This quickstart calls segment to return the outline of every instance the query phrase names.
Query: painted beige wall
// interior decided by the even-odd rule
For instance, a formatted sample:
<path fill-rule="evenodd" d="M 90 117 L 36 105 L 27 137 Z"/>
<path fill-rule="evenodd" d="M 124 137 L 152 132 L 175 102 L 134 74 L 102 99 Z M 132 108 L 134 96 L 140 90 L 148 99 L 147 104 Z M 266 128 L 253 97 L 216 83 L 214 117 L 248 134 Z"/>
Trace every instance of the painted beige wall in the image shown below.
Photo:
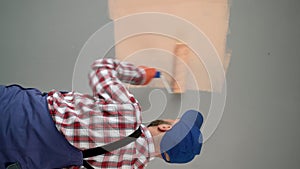
<path fill-rule="evenodd" d="M 220 60 L 222 69 L 226 71 L 230 58 L 226 48 L 226 39 L 228 31 L 228 27 L 229 9 L 228 0 L 163 0 L 146 0 L 142 1 L 138 0 L 128 0 L 124 1 L 116 0 L 109 0 L 109 6 L 110 16 L 115 22 L 115 41 L 119 42 L 116 46 L 116 55 L 118 59 L 125 60 L 138 64 L 156 67 L 166 72 L 178 81 L 184 80 L 188 82 L 180 86 L 185 89 L 212 91 L 211 83 L 215 83 L 214 90 L 221 90 L 225 78 L 220 75 L 213 77 L 209 77 L 209 75 L 214 76 L 205 66 L 208 64 L 203 61 L 208 57 L 215 57 Z M 180 79 L 176 79 L 177 75 L 174 73 L 178 67 L 175 66 L 178 59 L 174 54 L 177 43 L 185 43 L 191 49 L 188 53 L 188 59 L 184 60 L 180 60 L 186 70 L 181 70 L 187 74 L 184 79 L 179 75 Z M 165 35 L 155 33 L 163 33 L 160 27 L 167 23 L 178 22 L 178 26 L 169 28 Z M 165 16 L 160 17 L 145 15 L 148 12 L 153 12 L 157 13 L 173 15 L 174 19 L 161 19 Z M 133 30 L 143 30 L 150 32 L 157 31 L 153 33 L 143 33 L 135 36 Z M 205 45 L 209 44 L 211 48 L 215 48 L 216 53 L 212 53 Z M 200 52 L 195 51 L 194 46 L 191 44 L 196 42 Z M 162 83 L 157 82 L 152 86 L 157 87 L 163 86 Z M 212 67 L 218 67 L 217 61 L 212 61 Z M 136 14 L 140 15 L 137 19 L 127 20 L 127 18 L 134 18 Z M 196 35 L 201 35 L 203 38 L 199 40 Z M 198 30 L 196 33 L 193 29 L 194 25 Z M 168 76 L 169 83 L 171 84 L 171 78 Z M 132 33 L 126 35 L 126 31 Z"/>

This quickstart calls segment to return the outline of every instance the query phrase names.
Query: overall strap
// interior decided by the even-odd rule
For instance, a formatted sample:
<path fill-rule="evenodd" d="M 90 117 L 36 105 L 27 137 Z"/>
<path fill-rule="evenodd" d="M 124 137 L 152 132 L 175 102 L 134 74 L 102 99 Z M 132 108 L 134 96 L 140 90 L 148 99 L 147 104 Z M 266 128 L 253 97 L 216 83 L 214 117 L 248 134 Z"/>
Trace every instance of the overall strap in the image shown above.
<path fill-rule="evenodd" d="M 104 154 L 115 150 L 125 146 L 134 141 L 142 134 L 141 127 L 140 125 L 139 128 L 131 134 L 128 136 L 120 140 L 116 141 L 112 143 L 110 143 L 101 147 L 99 147 L 88 149 L 82 151 L 83 157 L 84 158 L 92 157 Z M 82 165 L 88 169 L 93 169 L 93 167 L 88 164 L 87 161 L 84 160 Z"/>

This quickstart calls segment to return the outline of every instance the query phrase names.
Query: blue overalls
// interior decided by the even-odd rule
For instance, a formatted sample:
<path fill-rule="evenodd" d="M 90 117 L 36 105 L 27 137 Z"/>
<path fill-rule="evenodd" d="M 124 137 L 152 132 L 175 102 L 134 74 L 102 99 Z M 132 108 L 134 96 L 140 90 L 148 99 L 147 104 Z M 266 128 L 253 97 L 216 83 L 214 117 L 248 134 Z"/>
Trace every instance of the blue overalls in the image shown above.
<path fill-rule="evenodd" d="M 71 166 L 81 166 L 83 163 L 83 159 L 82 152 L 76 148 L 72 146 L 56 128 L 54 123 L 49 113 L 46 99 L 47 95 L 43 95 L 38 89 L 25 89 L 18 85 L 6 86 L 0 85 L 0 169 L 6 169 L 6 167 L 14 163 L 18 163 L 21 167 L 21 169 L 56 169 Z"/>

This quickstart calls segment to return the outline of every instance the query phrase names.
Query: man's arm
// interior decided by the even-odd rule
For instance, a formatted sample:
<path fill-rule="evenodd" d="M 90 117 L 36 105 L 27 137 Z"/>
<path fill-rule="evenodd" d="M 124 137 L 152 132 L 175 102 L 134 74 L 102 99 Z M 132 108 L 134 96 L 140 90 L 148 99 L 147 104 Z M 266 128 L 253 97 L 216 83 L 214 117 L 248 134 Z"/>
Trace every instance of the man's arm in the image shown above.
<path fill-rule="evenodd" d="M 122 82 L 128 83 L 136 85 L 143 84 L 146 79 L 146 74 L 144 69 L 136 67 L 134 65 L 127 62 L 121 62 L 117 60 L 111 59 L 100 59 L 95 61 L 92 65 L 92 70 L 89 76 L 89 82 L 93 92 L 93 95 L 104 98 L 107 101 L 113 103 L 123 103 L 136 102 L 132 94 L 130 94 L 125 86 Z"/>

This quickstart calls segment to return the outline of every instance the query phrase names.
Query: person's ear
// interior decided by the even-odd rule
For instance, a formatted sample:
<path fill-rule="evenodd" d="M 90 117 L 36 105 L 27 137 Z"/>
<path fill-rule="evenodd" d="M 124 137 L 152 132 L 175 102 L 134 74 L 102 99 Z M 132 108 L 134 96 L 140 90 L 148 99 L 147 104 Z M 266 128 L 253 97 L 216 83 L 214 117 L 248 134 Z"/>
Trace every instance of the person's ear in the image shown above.
<path fill-rule="evenodd" d="M 159 125 L 158 126 L 158 130 L 162 132 L 165 132 L 171 129 L 172 127 L 172 125 L 166 124 L 161 124 Z"/>

